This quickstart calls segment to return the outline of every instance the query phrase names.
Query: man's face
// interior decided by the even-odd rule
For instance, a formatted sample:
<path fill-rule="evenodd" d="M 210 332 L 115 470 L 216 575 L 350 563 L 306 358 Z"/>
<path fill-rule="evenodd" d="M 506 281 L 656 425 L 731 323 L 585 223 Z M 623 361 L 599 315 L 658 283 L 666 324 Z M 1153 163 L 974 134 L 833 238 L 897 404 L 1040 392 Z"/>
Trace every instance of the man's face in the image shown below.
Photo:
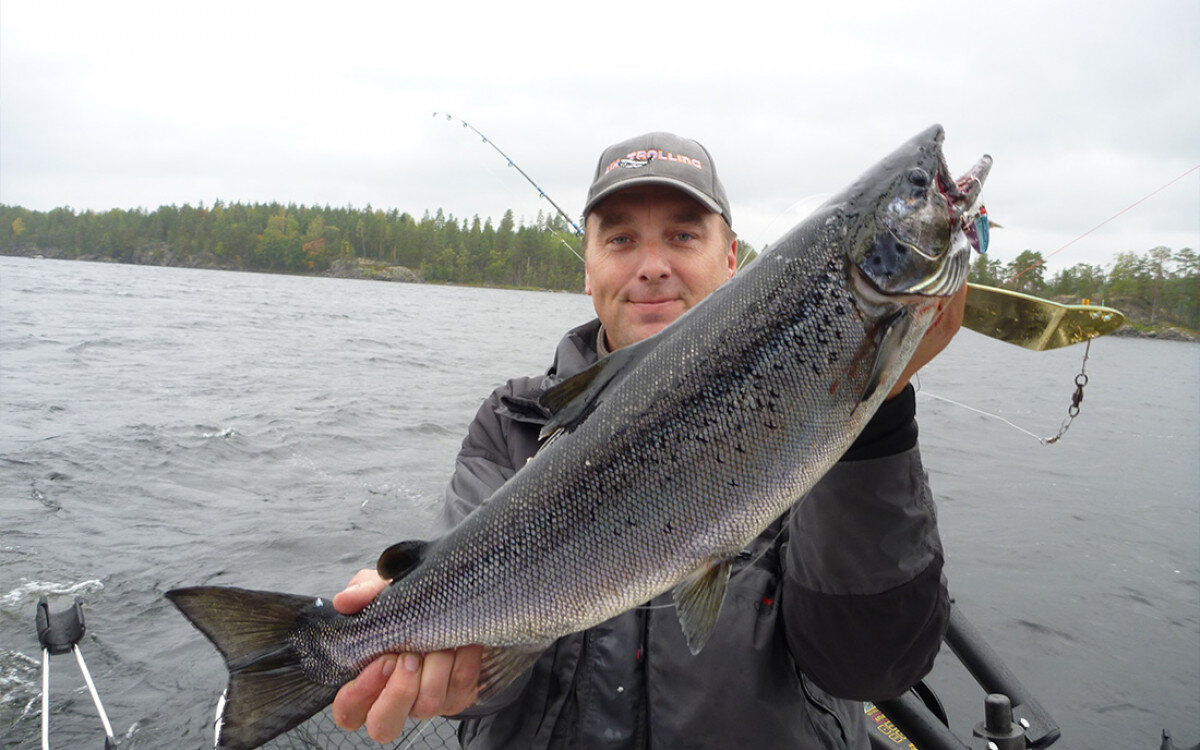
<path fill-rule="evenodd" d="M 617 193 L 597 205 L 587 217 L 587 244 L 585 248 L 586 288 L 607 334 L 607 343 L 611 351 L 641 341 L 665 327 L 731 277 L 736 269 L 736 246 L 723 219 L 680 191 L 664 186 L 637 186 Z"/>

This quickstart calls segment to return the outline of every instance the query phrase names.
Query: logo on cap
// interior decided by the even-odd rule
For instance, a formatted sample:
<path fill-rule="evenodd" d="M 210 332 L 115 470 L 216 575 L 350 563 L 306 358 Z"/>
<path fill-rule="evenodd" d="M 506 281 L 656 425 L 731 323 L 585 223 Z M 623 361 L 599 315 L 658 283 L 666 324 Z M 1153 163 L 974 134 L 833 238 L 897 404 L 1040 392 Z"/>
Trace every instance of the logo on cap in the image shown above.
<path fill-rule="evenodd" d="M 687 165 L 699 169 L 703 169 L 702 160 L 669 152 L 665 152 L 661 149 L 630 151 L 625 157 L 615 160 L 608 164 L 604 172 L 606 174 L 617 168 L 640 168 L 645 166 L 656 159 Z"/>
<path fill-rule="evenodd" d="M 609 167 L 607 171 L 611 171 L 611 169 L 617 167 L 634 169 L 643 167 L 650 163 L 653 159 L 655 155 L 651 154 L 649 158 L 642 160 L 627 158 L 620 159 Z"/>

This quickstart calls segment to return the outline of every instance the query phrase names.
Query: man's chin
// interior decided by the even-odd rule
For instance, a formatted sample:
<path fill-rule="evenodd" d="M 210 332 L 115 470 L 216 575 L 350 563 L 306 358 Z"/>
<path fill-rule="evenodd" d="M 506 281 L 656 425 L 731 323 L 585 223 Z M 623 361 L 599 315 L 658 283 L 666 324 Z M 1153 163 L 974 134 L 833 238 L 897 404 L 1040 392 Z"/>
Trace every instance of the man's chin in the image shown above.
<path fill-rule="evenodd" d="M 621 330 L 615 332 L 615 338 L 621 342 L 617 346 L 625 346 L 642 341 L 654 335 L 669 325 L 675 318 L 658 320 L 642 321 L 621 326 Z M 610 340 L 614 339 L 614 331 L 608 331 Z"/>

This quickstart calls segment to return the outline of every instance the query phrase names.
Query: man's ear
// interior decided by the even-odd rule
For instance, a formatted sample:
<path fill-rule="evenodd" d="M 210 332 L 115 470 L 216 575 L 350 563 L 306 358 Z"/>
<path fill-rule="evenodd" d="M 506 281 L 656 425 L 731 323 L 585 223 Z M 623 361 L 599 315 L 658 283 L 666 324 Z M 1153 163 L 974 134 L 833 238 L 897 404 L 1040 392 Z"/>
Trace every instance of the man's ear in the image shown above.
<path fill-rule="evenodd" d="M 587 270 L 585 264 L 585 294 L 592 296 L 592 290 L 590 282 L 590 275 Z"/>
<path fill-rule="evenodd" d="M 737 270 L 738 240 L 735 237 L 732 241 L 728 257 L 728 274 L 727 278 L 731 278 Z"/>

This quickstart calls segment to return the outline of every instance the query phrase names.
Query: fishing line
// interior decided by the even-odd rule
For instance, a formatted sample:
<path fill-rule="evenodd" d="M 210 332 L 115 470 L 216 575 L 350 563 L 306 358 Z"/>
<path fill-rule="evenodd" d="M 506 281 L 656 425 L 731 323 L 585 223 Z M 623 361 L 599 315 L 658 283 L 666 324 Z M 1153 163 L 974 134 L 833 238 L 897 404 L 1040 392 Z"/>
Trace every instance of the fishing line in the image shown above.
<path fill-rule="evenodd" d="M 770 222 L 762 234 L 769 238 L 782 238 L 791 227 L 806 219 L 835 194 L 832 193 L 818 193 L 801 198 L 777 214 Z M 742 256 L 737 267 L 739 271 L 751 260 L 767 253 L 773 245 L 773 241 L 767 241 L 762 248 L 751 253 L 743 253 L 739 252 Z M 783 227 L 785 217 L 792 217 Z"/>
<path fill-rule="evenodd" d="M 1045 444 L 1045 440 L 1038 435 L 1024 428 L 997 414 L 978 409 L 952 399 L 934 394 L 929 392 L 918 390 L 917 392 L 924 396 L 957 406 L 969 411 L 991 418 L 1001 421 L 1014 429 L 1039 441 Z"/>
<path fill-rule="evenodd" d="M 1048 438 L 1041 437 L 995 414 L 971 407 L 951 399 L 924 392 L 928 396 L 1001 421 L 1017 430 L 1038 440 L 1044 445 L 1052 444 L 1060 440 L 1079 411 L 1079 403 L 1082 399 L 1082 389 L 1088 380 L 1082 367 L 1076 379 L 1076 388 L 1068 418 L 1055 436 Z M 433 117 L 443 116 L 448 122 L 457 119 L 465 127 L 474 132 L 514 168 L 556 209 L 560 216 L 568 222 L 578 236 L 582 236 L 582 230 L 558 204 L 522 169 L 502 150 L 479 130 L 466 121 L 448 114 L 434 111 Z M 1042 261 L 1001 282 L 1000 286 L 1014 280 L 1116 218 L 1161 191 L 1195 171 L 1200 170 L 1199 164 L 1138 200 L 1050 254 Z M 803 203 L 813 201 L 821 196 L 809 196 L 798 201 L 782 213 L 787 213 Z M 752 257 L 747 252 L 740 260 L 737 270 L 741 269 Z M 583 258 L 559 236 L 564 245 L 584 263 Z M 755 253 L 754 258 L 767 252 L 772 245 L 768 244 L 760 251 Z M 1089 354 L 1085 351 L 1084 368 Z M 1090 351 L 1090 339 L 1087 344 Z"/>
<path fill-rule="evenodd" d="M 1047 260 L 1105 225 L 1193 172 L 1200 170 L 1200 163 L 1124 208 L 1051 253 L 1037 263 L 1033 264 L 1014 275 L 1001 281 L 998 286 L 1002 287 L 1030 271 L 1044 264 Z"/>
<path fill-rule="evenodd" d="M 1200 163 L 1180 174 L 1127 206 L 1046 256 L 1040 261 L 1001 281 L 998 286 L 1003 287 L 1028 272 L 1046 263 L 1049 259 L 1177 182 L 1200 169 Z M 1057 434 L 1046 438 L 1039 437 L 999 417 L 959 404 L 964 408 L 1001 419 L 1020 431 L 1035 437 L 1044 445 L 1051 445 L 1061 440 L 1079 412 L 1079 406 L 1083 396 L 1083 389 L 1087 382 L 1086 365 L 1090 351 L 1091 340 L 1089 338 L 1079 374 L 1075 378 L 1075 390 L 1072 397 L 1072 402 L 1068 409 L 1068 416 L 1063 422 Z"/>
<path fill-rule="evenodd" d="M 1062 423 L 1057 433 L 1050 437 L 1042 437 L 1021 427 L 999 415 L 975 408 L 957 401 L 931 393 L 922 391 L 920 387 L 919 371 L 916 375 L 917 382 L 915 388 L 916 392 L 924 395 L 1000 421 L 1010 426 L 1020 432 L 1036 439 L 1043 445 L 1050 445 L 1059 442 L 1080 412 L 1080 404 L 1083 398 L 1083 389 L 1087 385 L 1089 378 L 1086 372 L 1086 364 L 1090 354 L 1091 339 L 1087 339 L 1084 355 L 1080 370 L 1074 380 L 1075 388 L 1068 411 L 1068 415 Z"/>

